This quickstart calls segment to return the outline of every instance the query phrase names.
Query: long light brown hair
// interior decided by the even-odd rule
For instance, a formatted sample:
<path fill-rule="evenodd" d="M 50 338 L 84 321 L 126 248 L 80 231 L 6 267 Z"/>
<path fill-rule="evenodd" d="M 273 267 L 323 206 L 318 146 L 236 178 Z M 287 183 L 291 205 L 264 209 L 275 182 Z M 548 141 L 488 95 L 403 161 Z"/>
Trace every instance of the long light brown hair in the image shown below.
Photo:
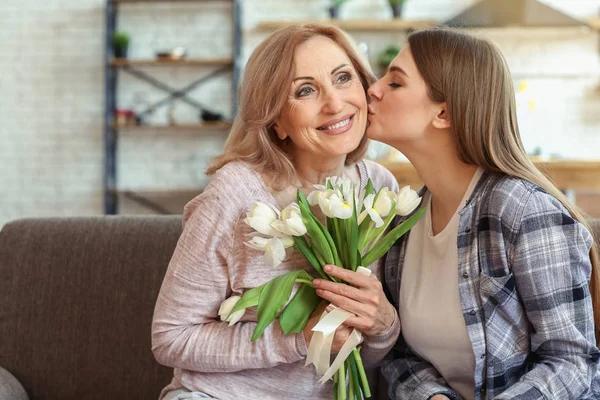
<path fill-rule="evenodd" d="M 245 161 L 261 173 L 269 176 L 281 185 L 295 182 L 296 170 L 288 151 L 290 139 L 280 140 L 274 129 L 274 125 L 287 101 L 294 74 L 294 57 L 297 46 L 316 36 L 323 36 L 332 40 L 346 53 L 358 75 L 366 94 L 367 89 L 376 80 L 368 64 L 363 58 L 350 37 L 337 27 L 328 25 L 309 24 L 291 26 L 280 29 L 267 38 L 256 48 L 246 64 L 244 75 L 239 94 L 239 110 L 225 145 L 223 154 L 213 159 L 206 173 L 210 175 L 228 163 L 234 161 Z M 356 149 L 347 155 L 345 164 L 349 165 L 363 158 L 367 150 L 368 140 L 365 135 Z"/>
<path fill-rule="evenodd" d="M 521 140 L 517 122 L 515 97 L 512 78 L 507 64 L 501 52 L 491 41 L 449 28 L 431 28 L 412 33 L 408 38 L 408 43 L 417 67 L 428 86 L 430 99 L 439 103 L 446 102 L 456 141 L 459 157 L 466 163 L 477 165 L 487 172 L 517 177 L 535 184 L 560 201 L 573 217 L 594 234 L 584 213 L 569 202 L 560 190 L 542 173 L 538 170 L 527 156 Z M 590 282 L 596 339 L 600 344 L 600 261 L 595 241 L 590 251 L 592 270 Z"/>

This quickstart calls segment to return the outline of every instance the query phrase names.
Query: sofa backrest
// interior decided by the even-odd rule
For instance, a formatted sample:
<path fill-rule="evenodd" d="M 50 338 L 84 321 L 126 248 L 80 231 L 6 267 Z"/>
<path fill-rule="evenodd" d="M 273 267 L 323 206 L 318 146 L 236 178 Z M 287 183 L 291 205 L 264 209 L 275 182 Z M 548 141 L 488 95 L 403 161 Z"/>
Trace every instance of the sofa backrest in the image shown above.
<path fill-rule="evenodd" d="M 181 216 L 149 217 L 117 217 L 34 219 L 19 220 L 5 225 L 0 234 L 0 365 L 10 371 L 22 384 L 32 400 L 115 399 L 121 398 L 156 399 L 160 391 L 172 378 L 172 369 L 158 365 L 152 354 L 150 331 L 154 305 L 168 264 L 181 232 Z"/>
<path fill-rule="evenodd" d="M 124 398 L 154 399 L 172 377 L 172 369 L 160 366 L 151 353 L 150 328 L 154 305 L 167 266 L 181 232 L 181 218 L 177 216 L 119 217 L 27 219 L 8 223 L 0 233 L 0 365 L 14 374 L 27 390 L 31 400 L 99 400 Z M 385 382 L 379 379 L 378 398 L 385 398 Z M 596 240 L 600 240 L 600 219 L 593 221 Z"/>

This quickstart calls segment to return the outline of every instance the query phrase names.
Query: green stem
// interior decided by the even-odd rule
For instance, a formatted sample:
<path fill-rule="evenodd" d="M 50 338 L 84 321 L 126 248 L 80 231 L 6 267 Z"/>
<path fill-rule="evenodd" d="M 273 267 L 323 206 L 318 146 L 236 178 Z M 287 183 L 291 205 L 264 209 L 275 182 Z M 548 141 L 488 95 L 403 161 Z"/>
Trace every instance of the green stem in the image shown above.
<path fill-rule="evenodd" d="M 314 288 L 312 281 L 299 278 L 294 281 L 297 283 L 305 284 L 307 285 Z"/>
<path fill-rule="evenodd" d="M 334 382 L 334 400 L 338 400 L 338 392 L 339 376 L 339 371 L 335 373 L 333 378 Z"/>
<path fill-rule="evenodd" d="M 356 347 L 352 353 L 353 353 L 357 366 L 358 371 L 360 376 L 363 392 L 365 398 L 371 397 L 371 393 L 369 385 L 364 368 L 361 356 L 359 351 Z"/>
<path fill-rule="evenodd" d="M 369 216 L 367 216 L 368 220 L 368 227 L 362 238 L 361 244 L 360 242 L 359 245 L 359 249 L 361 250 L 361 254 L 363 252 L 370 241 L 369 238 L 371 234 L 371 232 L 375 225 L 371 220 Z"/>
<path fill-rule="evenodd" d="M 346 400 L 346 380 L 345 365 L 343 362 L 337 373 L 339 374 L 338 381 L 338 399 L 345 400 Z"/>
<path fill-rule="evenodd" d="M 349 388 L 348 392 L 349 396 L 348 396 L 350 400 L 355 400 L 355 390 L 354 381 L 352 378 L 352 373 L 350 364 L 350 360 L 353 358 L 349 358 L 344 362 L 347 364 L 346 367 L 349 376 L 350 376 L 348 380 L 349 382 Z"/>

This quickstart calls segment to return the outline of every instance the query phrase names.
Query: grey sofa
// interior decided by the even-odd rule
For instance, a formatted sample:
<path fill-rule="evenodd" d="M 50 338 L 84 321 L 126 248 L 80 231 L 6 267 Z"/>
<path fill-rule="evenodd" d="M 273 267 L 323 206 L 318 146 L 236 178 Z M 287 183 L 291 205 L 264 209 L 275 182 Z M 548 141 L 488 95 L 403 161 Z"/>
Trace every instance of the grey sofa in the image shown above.
<path fill-rule="evenodd" d="M 59 400 L 156 399 L 161 388 L 171 380 L 172 370 L 156 363 L 151 351 L 150 328 L 155 301 L 167 266 L 181 232 L 181 216 L 119 217 L 24 219 L 8 223 L 0 233 L 0 368 L 0 393 L 0 400 Z M 385 389 L 381 383 L 372 388 L 377 398 L 385 398 Z M 600 235 L 600 220 L 594 225 Z"/>

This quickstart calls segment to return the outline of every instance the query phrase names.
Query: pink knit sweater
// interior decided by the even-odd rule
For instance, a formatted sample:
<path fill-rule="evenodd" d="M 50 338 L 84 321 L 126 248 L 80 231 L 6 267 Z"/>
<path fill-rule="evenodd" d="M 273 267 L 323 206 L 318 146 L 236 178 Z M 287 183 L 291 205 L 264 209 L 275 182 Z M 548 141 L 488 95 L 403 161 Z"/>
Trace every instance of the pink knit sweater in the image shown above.
<path fill-rule="evenodd" d="M 258 340 L 251 342 L 250 338 L 256 324 L 255 308 L 249 309 L 240 322 L 231 327 L 219 321 L 217 313 L 221 302 L 232 295 L 239 295 L 291 270 L 302 269 L 312 272 L 312 268 L 297 251 L 277 268 L 265 267 L 262 253 L 242 245 L 251 229 L 242 221 L 254 201 L 277 205 L 260 175 L 244 163 L 234 162 L 226 165 L 218 171 L 203 193 L 186 205 L 184 213 L 184 229 L 169 265 L 156 305 L 152 327 L 152 348 L 156 358 L 160 363 L 174 368 L 174 379 L 163 391 L 161 398 L 167 391 L 184 387 L 193 391 L 200 391 L 222 400 L 257 399 L 333 399 L 332 383 L 318 384 L 319 379 L 313 366 L 304 366 L 307 349 L 303 334 L 285 335 L 275 320 Z M 379 362 L 393 345 L 399 335 L 400 325 L 398 319 L 385 335 L 364 339 L 362 353 L 365 365 Z M 371 177 L 376 189 L 384 186 L 397 191 L 397 184 L 392 174 L 374 161 L 362 161 L 357 164 L 362 188 Z M 379 277 L 380 261 L 370 265 L 373 272 Z"/>

